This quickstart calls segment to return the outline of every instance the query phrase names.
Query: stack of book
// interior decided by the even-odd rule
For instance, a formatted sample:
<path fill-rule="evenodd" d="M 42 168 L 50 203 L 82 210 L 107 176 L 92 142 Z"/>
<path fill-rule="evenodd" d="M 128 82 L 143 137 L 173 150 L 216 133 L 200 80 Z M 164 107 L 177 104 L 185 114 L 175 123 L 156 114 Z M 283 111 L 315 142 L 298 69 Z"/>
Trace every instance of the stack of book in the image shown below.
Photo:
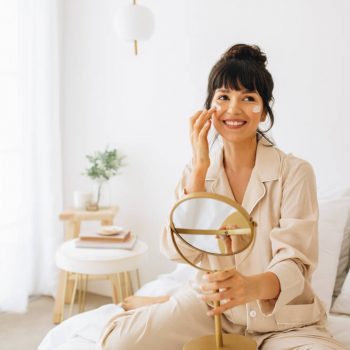
<path fill-rule="evenodd" d="M 114 249 L 123 249 L 132 250 L 136 242 L 137 237 L 131 234 L 130 230 L 126 230 L 120 227 L 116 226 L 101 226 L 96 232 L 84 233 L 85 232 L 80 233 L 79 237 L 76 241 L 75 245 L 79 248 L 91 248 Z"/>

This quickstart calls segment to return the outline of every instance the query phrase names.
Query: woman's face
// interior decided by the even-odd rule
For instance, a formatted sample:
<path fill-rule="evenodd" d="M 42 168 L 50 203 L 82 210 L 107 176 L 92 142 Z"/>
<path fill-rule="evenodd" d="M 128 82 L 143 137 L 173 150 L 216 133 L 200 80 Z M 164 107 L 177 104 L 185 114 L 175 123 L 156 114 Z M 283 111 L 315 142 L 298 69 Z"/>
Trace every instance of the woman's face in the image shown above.
<path fill-rule="evenodd" d="M 256 132 L 260 122 L 265 120 L 266 114 L 263 107 L 263 101 L 260 95 L 256 92 L 249 92 L 243 88 L 239 92 L 238 90 L 226 89 L 225 87 L 216 90 L 210 107 L 216 107 L 216 113 L 213 114 L 212 122 L 217 131 L 225 140 L 233 142 L 241 142 L 256 137 Z"/>

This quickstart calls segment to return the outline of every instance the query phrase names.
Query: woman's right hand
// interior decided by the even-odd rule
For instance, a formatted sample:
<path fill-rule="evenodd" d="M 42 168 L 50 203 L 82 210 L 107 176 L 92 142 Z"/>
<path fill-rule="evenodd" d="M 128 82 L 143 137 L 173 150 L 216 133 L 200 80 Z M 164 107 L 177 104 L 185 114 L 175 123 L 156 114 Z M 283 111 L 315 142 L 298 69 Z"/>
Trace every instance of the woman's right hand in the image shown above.
<path fill-rule="evenodd" d="M 205 109 L 197 112 L 195 115 L 190 118 L 190 134 L 193 154 L 192 171 L 185 188 L 185 193 L 201 192 L 205 192 L 205 179 L 207 171 L 210 165 L 209 148 L 208 140 L 207 138 L 211 123 L 211 117 L 216 110 L 213 108 L 208 110 Z"/>
<path fill-rule="evenodd" d="M 190 118 L 190 135 L 192 147 L 193 157 L 193 168 L 197 170 L 202 170 L 206 172 L 210 165 L 208 137 L 208 134 L 211 123 L 211 118 L 216 109 L 212 108 L 208 110 L 204 109 L 199 111 Z"/>

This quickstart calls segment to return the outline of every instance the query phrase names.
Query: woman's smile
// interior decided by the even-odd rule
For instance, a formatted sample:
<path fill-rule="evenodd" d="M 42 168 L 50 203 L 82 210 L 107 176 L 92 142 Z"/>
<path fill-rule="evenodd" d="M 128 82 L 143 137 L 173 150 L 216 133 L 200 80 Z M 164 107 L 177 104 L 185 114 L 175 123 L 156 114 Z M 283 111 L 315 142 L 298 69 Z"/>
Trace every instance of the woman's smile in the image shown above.
<path fill-rule="evenodd" d="M 246 121 L 239 119 L 227 119 L 222 121 L 225 126 L 229 129 L 233 130 L 243 128 L 247 123 Z"/>

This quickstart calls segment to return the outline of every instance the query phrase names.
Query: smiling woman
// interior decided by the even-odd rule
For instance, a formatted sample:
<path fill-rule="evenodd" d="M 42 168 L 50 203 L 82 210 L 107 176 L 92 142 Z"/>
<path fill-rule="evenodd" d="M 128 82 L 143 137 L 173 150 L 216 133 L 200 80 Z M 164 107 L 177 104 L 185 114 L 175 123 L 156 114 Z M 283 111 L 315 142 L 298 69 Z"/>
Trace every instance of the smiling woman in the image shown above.
<path fill-rule="evenodd" d="M 175 203 L 196 192 L 209 192 L 228 197 L 242 206 L 256 224 L 255 243 L 246 259 L 235 269 L 226 269 L 225 273 L 214 272 L 205 278 L 202 271 L 197 274 L 195 283 L 180 283 L 175 291 L 168 292 L 171 296 L 153 294 L 154 298 L 132 298 L 124 301 L 124 309 L 113 309 L 101 332 L 101 324 L 98 329 L 97 349 L 158 349 L 181 350 L 189 340 L 211 334 L 214 326 L 213 316 L 221 315 L 223 330 L 228 333 L 249 334 L 260 350 L 300 349 L 328 349 L 339 350 L 345 348 L 330 335 L 325 325 L 326 315 L 325 309 L 311 286 L 311 278 L 317 265 L 318 247 L 318 207 L 315 176 L 312 167 L 307 161 L 285 153 L 270 142 L 259 124 L 269 117 L 271 128 L 274 120 L 271 104 L 273 100 L 273 80 L 265 65 L 267 56 L 256 46 L 239 44 L 231 47 L 219 60 L 210 73 L 205 109 L 197 111 L 189 120 L 192 149 L 192 161 L 186 165 L 175 191 Z M 185 262 L 174 246 L 171 233 L 171 224 L 167 222 L 161 236 L 161 251 L 170 260 L 180 263 Z M 205 253 L 198 255 L 198 251 L 190 248 L 181 252 L 190 260 L 200 264 L 211 263 Z M 207 139 L 210 129 L 218 135 L 212 143 Z M 215 152 L 211 147 L 217 139 L 219 147 Z M 224 243 L 234 249 L 235 241 Z M 223 270 L 216 260 L 214 269 Z M 206 210 L 208 218 L 213 214 L 212 210 Z M 212 302 L 225 302 L 218 306 Z M 239 253 L 235 258 L 243 260 Z M 81 329 L 81 321 L 76 327 Z M 50 350 L 54 347 L 41 347 Z"/>
<path fill-rule="evenodd" d="M 209 76 L 207 97 L 204 110 L 197 111 L 190 119 L 190 128 L 193 157 L 191 164 L 187 165 L 176 189 L 176 201 L 180 200 L 187 194 L 198 192 L 210 192 L 223 195 L 236 201 L 243 207 L 257 224 L 256 241 L 247 259 L 235 270 L 213 273 L 207 276 L 200 272 L 197 277 L 198 286 L 183 287 L 169 300 L 116 315 L 107 325 L 99 344 L 102 349 L 117 349 L 164 348 L 178 350 L 189 340 L 212 333 L 213 323 L 211 316 L 222 314 L 223 329 L 229 333 L 250 334 L 259 349 L 264 350 L 308 348 L 340 350 L 344 347 L 332 338 L 325 327 L 325 311 L 311 286 L 311 276 L 317 261 L 317 233 L 318 210 L 314 171 L 309 163 L 290 154 L 286 154 L 273 145 L 259 126 L 269 116 L 271 129 L 274 122 L 274 116 L 270 105 L 273 101 L 273 80 L 266 68 L 266 55 L 256 46 L 237 44 L 227 50 L 213 68 Z M 161 250 L 170 260 L 183 263 L 183 258 L 173 246 L 170 224 L 164 228 L 161 243 Z M 205 254 L 199 255 L 197 251 L 188 246 L 186 251 L 182 251 L 190 260 L 204 263 L 209 260 Z M 217 140 L 222 140 L 222 147 L 216 152 L 210 152 L 211 146 L 207 138 L 211 128 L 217 135 L 212 144 Z M 224 305 L 210 309 L 210 305 L 216 301 L 227 301 Z M 223 266 L 217 266 L 212 269 L 223 270 Z"/>

